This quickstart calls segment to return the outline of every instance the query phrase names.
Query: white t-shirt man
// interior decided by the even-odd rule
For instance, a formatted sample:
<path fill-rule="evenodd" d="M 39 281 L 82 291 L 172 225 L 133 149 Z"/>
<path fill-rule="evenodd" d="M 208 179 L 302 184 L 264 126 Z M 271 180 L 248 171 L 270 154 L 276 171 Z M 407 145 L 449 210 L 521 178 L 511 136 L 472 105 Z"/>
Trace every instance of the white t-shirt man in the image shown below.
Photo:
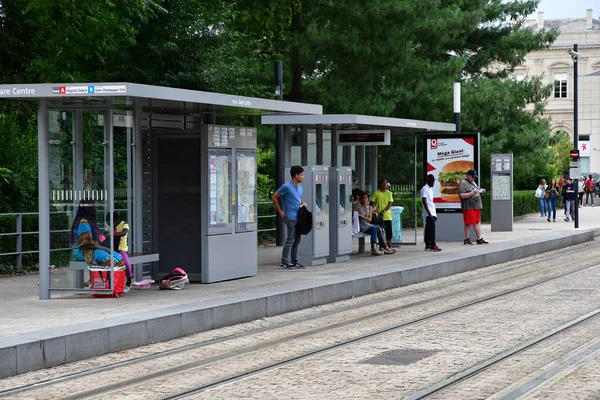
<path fill-rule="evenodd" d="M 436 217 L 436 210 L 435 205 L 433 200 L 434 196 L 432 187 L 431 187 L 427 184 L 425 184 L 421 190 L 420 195 L 421 199 L 425 198 L 425 201 L 429 210 L 431 214 L 431 216 Z M 428 215 L 427 212 L 424 207 L 423 210 L 423 216 L 424 220 Z"/>

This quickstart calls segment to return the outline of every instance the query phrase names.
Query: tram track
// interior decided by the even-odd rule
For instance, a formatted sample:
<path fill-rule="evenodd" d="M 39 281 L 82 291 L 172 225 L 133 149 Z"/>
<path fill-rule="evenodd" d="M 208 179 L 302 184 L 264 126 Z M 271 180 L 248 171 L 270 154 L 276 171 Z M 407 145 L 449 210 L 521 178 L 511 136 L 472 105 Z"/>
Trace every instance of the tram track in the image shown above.
<path fill-rule="evenodd" d="M 171 356 L 184 352 L 254 335 L 342 313 L 349 311 L 410 297 L 419 294 L 438 292 L 443 289 L 509 273 L 527 266 L 544 262 L 557 256 L 548 255 L 497 270 L 465 278 L 461 278 L 424 288 L 414 292 L 403 293 L 363 302 L 359 305 L 350 305 L 333 310 L 323 312 L 316 316 L 309 316 L 264 327 L 191 344 L 180 347 L 109 364 L 104 366 L 65 375 L 60 377 L 42 380 L 35 383 L 4 390 L 0 390 L 0 399 L 8 396 L 82 378 L 96 374 L 130 366 L 143 362 Z M 417 301 L 357 318 L 346 320 L 342 323 L 331 324 L 319 329 L 310 331 L 295 338 L 318 333 L 330 329 L 335 329 L 379 317 L 386 314 L 428 304 L 472 291 L 473 287 L 467 287 L 448 294 L 444 294 Z M 535 270 L 530 270 L 505 278 L 507 280 L 522 279 L 540 272 Z M 477 288 L 491 287 L 499 284 L 502 280 L 480 284 Z M 578 245 L 576 248 L 562 253 L 561 256 L 567 256 L 579 252 Z M 591 250 L 600 248 L 600 244 L 590 246 L 588 243 L 586 249 Z M 549 272 L 560 268 L 556 267 L 545 271 Z M 286 341 L 294 338 L 289 336 L 282 340 Z M 218 358 L 210 362 L 223 361 Z M 577 270 L 569 273 L 580 272 Z"/>
<path fill-rule="evenodd" d="M 588 313 L 549 331 L 537 336 L 499 354 L 464 370 L 448 378 L 414 394 L 408 397 L 407 400 L 420 400 L 441 392 L 444 390 L 473 377 L 490 368 L 498 365 L 513 356 L 537 346 L 558 335 L 573 329 L 579 325 L 600 315 L 600 307 Z M 582 359 L 600 354 L 600 340 L 597 338 L 583 346 L 580 346 L 592 350 L 587 352 L 581 351 L 578 354 L 572 355 L 570 363 L 565 363 L 568 365 L 560 365 L 552 370 L 545 371 L 519 385 L 506 394 L 500 397 L 503 400 L 515 399 L 528 391 L 532 388 L 541 384 L 557 375 L 565 369 L 571 367 L 571 363 Z"/>
<path fill-rule="evenodd" d="M 256 345 L 248 348 L 241 352 L 239 350 L 180 365 L 176 367 L 161 370 L 138 378 L 126 379 L 117 383 L 63 397 L 67 399 L 93 398 L 116 392 L 124 388 L 133 386 L 156 379 L 165 379 L 182 371 L 204 367 L 225 361 L 243 355 L 261 351 L 290 341 L 324 333 L 374 319 L 386 315 L 450 298 L 474 290 L 471 286 L 463 289 L 383 310 L 359 317 L 327 325 Z M 565 267 L 545 268 L 543 272 L 547 278 L 517 288 L 486 297 L 403 323 L 382 329 L 335 344 L 311 351 L 203 385 L 164 399 L 184 398 L 200 392 L 290 364 L 390 332 L 417 324 L 469 307 L 501 297 L 592 268 L 596 268 L 598 264 L 593 263 L 553 276 L 547 275 Z M 210 340 L 147 356 L 137 358 L 91 370 L 49 380 L 25 387 L 11 389 L 0 392 L 0 398 L 58 383 L 65 382 L 145 361 L 215 344 L 265 331 L 276 329 L 282 326 L 289 326 L 300 322 L 347 311 L 344 308 L 327 312 L 323 315 L 286 322 L 272 326 Z M 543 263 L 546 259 L 557 257 L 552 255 L 547 257 L 541 257 L 504 269 L 486 274 L 433 286 L 416 292 L 387 297 L 359 305 L 362 307 L 400 299 L 414 294 L 440 290 L 441 286 L 447 287 L 479 280 L 486 276 L 501 275 L 530 264 Z M 520 280 L 531 275 L 540 274 L 539 270 L 536 269 L 479 285 L 476 288 L 490 287 Z M 568 256 L 570 252 L 565 252 L 560 256 Z M 354 304 L 351 309 L 357 309 Z"/>
<path fill-rule="evenodd" d="M 551 277 L 547 278 L 509 290 L 473 301 L 467 302 L 457 307 L 453 307 L 402 323 L 359 336 L 274 362 L 201 385 L 174 395 L 164 397 L 164 399 L 176 399 L 185 398 L 204 391 L 234 382 L 271 370 L 280 368 L 308 358 L 317 356 L 335 350 L 341 349 L 350 345 L 398 330 L 406 328 L 458 311 L 534 287 L 573 274 L 586 270 L 598 267 L 597 263 Z M 112 395 L 126 388 L 130 388 L 157 379 L 164 380 L 175 376 L 184 371 L 196 370 L 220 362 L 231 360 L 241 355 L 239 351 L 234 351 L 231 355 L 224 354 L 197 362 L 187 363 L 174 368 L 166 369 L 141 377 L 123 381 L 91 390 L 78 393 L 72 396 L 62 397 L 67 400 L 86 398 L 96 398 L 100 396 Z M 249 354 L 271 348 L 276 345 L 296 339 L 304 338 L 308 335 L 326 332 L 336 328 L 349 326 L 350 322 L 337 324 L 302 333 L 284 338 L 275 342 L 268 342 L 248 348 L 242 353 Z M 385 310 L 386 314 L 402 310 L 404 306 L 400 306 L 395 309 Z"/>

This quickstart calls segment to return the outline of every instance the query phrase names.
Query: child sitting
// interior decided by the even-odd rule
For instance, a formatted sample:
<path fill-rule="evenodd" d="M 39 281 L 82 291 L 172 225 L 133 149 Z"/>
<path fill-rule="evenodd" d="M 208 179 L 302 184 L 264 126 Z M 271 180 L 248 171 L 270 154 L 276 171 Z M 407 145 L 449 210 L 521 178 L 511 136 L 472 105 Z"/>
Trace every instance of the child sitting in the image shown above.
<path fill-rule="evenodd" d="M 113 214 L 114 218 L 112 222 L 114 229 L 112 233 L 115 239 L 113 242 L 114 248 L 113 250 L 118 252 L 122 256 L 126 269 L 126 283 L 124 287 L 124 293 L 126 293 L 130 290 L 132 283 L 132 268 L 128 256 L 128 247 L 127 240 L 129 229 L 129 225 L 124 221 L 120 221 L 120 214 L 116 210 Z M 108 224 L 111 220 L 110 213 L 107 213 L 106 218 L 107 228 L 106 226 L 105 231 L 110 232 L 111 228 Z"/>

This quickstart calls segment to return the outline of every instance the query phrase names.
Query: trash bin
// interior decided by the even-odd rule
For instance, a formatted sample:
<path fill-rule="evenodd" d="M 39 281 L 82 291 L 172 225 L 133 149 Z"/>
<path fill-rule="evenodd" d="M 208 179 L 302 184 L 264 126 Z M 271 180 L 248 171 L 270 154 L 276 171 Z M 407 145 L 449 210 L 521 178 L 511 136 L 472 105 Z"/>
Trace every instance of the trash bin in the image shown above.
<path fill-rule="evenodd" d="M 392 206 L 390 210 L 392 215 L 392 243 L 402 243 L 402 217 L 401 217 L 404 207 L 398 206 Z"/>

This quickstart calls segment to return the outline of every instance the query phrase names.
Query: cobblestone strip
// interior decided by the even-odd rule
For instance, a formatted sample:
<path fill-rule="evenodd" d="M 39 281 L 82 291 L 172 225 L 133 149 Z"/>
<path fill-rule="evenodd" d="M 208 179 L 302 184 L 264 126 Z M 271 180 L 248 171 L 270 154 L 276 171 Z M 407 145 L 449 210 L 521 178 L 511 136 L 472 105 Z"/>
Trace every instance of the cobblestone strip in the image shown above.
<path fill-rule="evenodd" d="M 526 295 L 522 293 L 483 304 L 397 332 L 392 333 L 292 365 L 202 393 L 193 397 L 200 399 L 225 398 L 315 398 L 319 399 L 362 398 L 404 398 L 450 376 L 590 311 L 596 304 L 600 304 L 600 292 L 594 291 L 584 298 L 571 297 L 567 299 L 556 293 L 568 289 L 596 288 L 600 282 L 597 271 L 588 271 L 557 282 L 552 282 L 528 291 Z M 420 349 L 432 351 L 434 355 L 410 365 L 372 365 L 361 363 L 366 359 L 394 349 Z M 440 399 L 485 398 L 491 393 L 473 382 L 474 387 L 469 385 L 456 392 L 448 392 Z M 509 384 L 522 377 L 518 368 L 513 377 Z M 589 329 L 596 333 L 598 325 Z"/>
<path fill-rule="evenodd" d="M 106 376 L 98 376 L 79 382 L 75 385 L 69 384 L 58 392 L 50 395 L 59 397 L 71 394 L 74 387 L 87 389 L 110 382 L 122 380 L 126 377 L 143 375 L 170 365 L 176 366 L 195 359 L 200 360 L 227 352 L 236 352 L 260 342 L 286 337 L 302 330 L 321 326 L 325 324 L 350 318 L 370 312 L 374 312 L 387 308 L 405 305 L 410 301 L 425 300 L 431 293 L 419 293 L 413 286 L 411 290 L 405 289 L 404 293 L 411 293 L 411 298 L 392 299 L 382 304 L 369 305 L 363 309 L 352 310 L 338 315 L 332 315 L 317 320 L 305 321 L 300 324 L 235 340 L 230 343 L 221 343 L 197 352 L 191 351 L 176 357 L 142 364 L 122 372 L 114 371 Z M 273 356 L 261 360 L 262 355 L 253 353 L 233 362 L 226 363 L 222 366 L 206 368 L 190 372 L 187 382 L 209 381 L 214 378 L 212 372 L 220 372 L 229 375 L 239 368 L 255 367 L 298 353 L 298 350 L 303 351 L 321 347 L 329 343 L 346 339 L 349 334 L 368 332 L 381 328 L 381 326 L 410 320 L 421 315 L 425 315 L 436 309 L 441 309 L 453 304 L 458 304 L 468 299 L 499 291 L 507 287 L 515 286 L 514 282 L 507 282 L 482 291 L 463 294 L 454 299 L 438 304 L 428 304 L 427 309 L 407 309 L 382 317 L 378 320 L 342 329 L 337 332 L 297 341 L 299 343 L 289 343 L 270 350 Z M 196 335 L 193 339 L 218 337 L 225 332 L 250 331 L 259 326 L 267 326 L 277 320 L 290 320 L 294 317 L 289 315 L 274 318 L 223 330 Z M 175 346 L 174 342 L 180 345 L 188 342 L 183 339 L 158 345 L 162 348 Z M 38 398 L 47 398 L 50 392 L 41 391 Z M 309 315 L 309 311 L 304 310 L 294 315 Z M 452 292 L 456 288 L 448 287 L 441 291 Z M 332 310 L 336 307 L 332 306 L 319 308 Z M 151 352 L 152 346 L 147 346 L 146 352 Z M 173 389 L 172 385 L 166 384 L 166 389 Z M 318 317 L 318 310 L 311 311 Z M 137 396 L 134 392 L 126 396 Z M 143 385 L 135 389 L 145 389 Z M 155 384 L 152 390 L 158 391 Z M 354 302 L 358 306 L 362 302 Z M 207 373 L 206 369 L 212 370 Z"/>

